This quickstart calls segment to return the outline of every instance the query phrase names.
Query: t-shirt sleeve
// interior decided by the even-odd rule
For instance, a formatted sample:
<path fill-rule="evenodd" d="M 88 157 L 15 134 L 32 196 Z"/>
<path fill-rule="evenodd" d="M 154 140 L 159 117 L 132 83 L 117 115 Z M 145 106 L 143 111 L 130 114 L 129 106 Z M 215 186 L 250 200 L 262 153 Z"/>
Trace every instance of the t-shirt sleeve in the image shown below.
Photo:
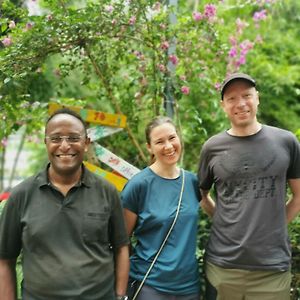
<path fill-rule="evenodd" d="M 138 208 L 139 200 L 141 196 L 142 189 L 141 188 L 141 183 L 134 178 L 130 180 L 129 180 L 125 186 L 121 194 L 121 200 L 123 207 L 131 211 L 136 214 L 138 214 Z"/>
<path fill-rule="evenodd" d="M 191 179 L 192 183 L 195 193 L 196 196 L 199 202 L 201 201 L 201 195 L 199 187 L 199 184 L 197 176 L 193 173 L 191 173 Z"/>
<path fill-rule="evenodd" d="M 287 174 L 288 179 L 293 179 L 300 178 L 300 143 L 294 135 L 292 135 L 291 148 L 291 159 Z"/>
<path fill-rule="evenodd" d="M 20 253 L 22 245 L 21 239 L 22 235 L 22 228 L 20 222 L 20 215 L 16 199 L 12 195 L 7 201 L 1 215 L 0 220 L 0 259 L 12 259 L 17 258 Z"/>
<path fill-rule="evenodd" d="M 116 190 L 112 190 L 112 211 L 110 221 L 110 239 L 113 246 L 117 248 L 121 246 L 129 244 L 129 240 L 128 236 L 124 219 L 122 207 L 120 199 L 119 194 Z"/>
<path fill-rule="evenodd" d="M 209 162 L 210 156 L 208 147 L 205 145 L 204 145 L 201 152 L 200 157 L 199 166 L 197 175 L 198 175 L 199 188 L 203 189 L 204 190 L 209 190 L 211 187 L 213 183 L 213 176 Z"/>

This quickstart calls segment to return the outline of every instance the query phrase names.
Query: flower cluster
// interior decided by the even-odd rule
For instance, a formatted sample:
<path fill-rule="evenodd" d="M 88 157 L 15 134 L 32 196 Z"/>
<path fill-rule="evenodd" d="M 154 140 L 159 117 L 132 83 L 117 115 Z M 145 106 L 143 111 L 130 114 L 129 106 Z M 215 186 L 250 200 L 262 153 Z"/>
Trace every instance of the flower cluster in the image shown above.
<path fill-rule="evenodd" d="M 181 92 L 186 95 L 188 95 L 190 92 L 190 88 L 187 86 L 182 86 L 181 88 Z"/>
<path fill-rule="evenodd" d="M 12 44 L 12 40 L 9 36 L 7 37 L 6 37 L 1 41 L 4 46 L 7 47 L 11 45 Z"/>
<path fill-rule="evenodd" d="M 193 12 L 192 16 L 195 22 L 205 19 L 207 19 L 209 21 L 213 21 L 216 15 L 216 6 L 212 4 L 208 4 L 204 6 L 204 11 L 205 12 L 201 13 L 197 11 Z"/>
<path fill-rule="evenodd" d="M 259 27 L 259 22 L 265 20 L 267 17 L 267 12 L 264 8 L 263 10 L 255 12 L 253 16 L 253 19 L 255 23 L 257 28 Z"/>

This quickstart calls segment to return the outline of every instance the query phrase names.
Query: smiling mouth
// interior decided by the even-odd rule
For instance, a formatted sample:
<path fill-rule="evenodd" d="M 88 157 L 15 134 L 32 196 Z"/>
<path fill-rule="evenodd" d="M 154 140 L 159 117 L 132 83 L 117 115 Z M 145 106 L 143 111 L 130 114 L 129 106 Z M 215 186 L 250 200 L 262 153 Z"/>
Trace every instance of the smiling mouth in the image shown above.
<path fill-rule="evenodd" d="M 244 111 L 235 113 L 237 115 L 245 115 L 249 113 L 249 111 Z"/>
<path fill-rule="evenodd" d="M 176 151 L 173 151 L 173 152 L 165 154 L 165 156 L 171 156 L 175 155 Z"/>
<path fill-rule="evenodd" d="M 56 157 L 62 158 L 66 158 L 73 157 L 76 155 L 74 154 L 57 154 Z"/>

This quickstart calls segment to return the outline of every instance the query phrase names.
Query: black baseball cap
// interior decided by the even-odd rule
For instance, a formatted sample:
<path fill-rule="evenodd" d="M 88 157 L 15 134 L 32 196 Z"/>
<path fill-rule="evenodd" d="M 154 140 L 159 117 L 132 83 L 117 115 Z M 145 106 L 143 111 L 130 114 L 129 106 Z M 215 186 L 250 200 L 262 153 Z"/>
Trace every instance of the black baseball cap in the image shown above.
<path fill-rule="evenodd" d="M 233 82 L 235 80 L 244 80 L 248 82 L 253 86 L 256 86 L 256 82 L 255 81 L 252 77 L 247 74 L 243 73 L 234 73 L 230 75 L 223 81 L 223 82 L 221 86 L 221 98 L 223 101 L 223 98 L 225 91 L 229 84 Z"/>

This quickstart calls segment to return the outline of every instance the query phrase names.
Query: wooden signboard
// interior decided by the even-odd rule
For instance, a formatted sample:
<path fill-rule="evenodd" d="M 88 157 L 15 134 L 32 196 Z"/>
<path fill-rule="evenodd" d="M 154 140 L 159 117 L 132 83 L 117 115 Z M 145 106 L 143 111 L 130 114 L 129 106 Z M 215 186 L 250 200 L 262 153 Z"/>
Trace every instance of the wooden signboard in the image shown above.
<path fill-rule="evenodd" d="M 89 137 L 92 142 L 102 138 L 113 134 L 119 132 L 123 130 L 123 128 L 112 127 L 108 126 L 103 126 L 97 125 L 97 126 L 86 129 Z"/>
<path fill-rule="evenodd" d="M 84 164 L 87 168 L 89 170 L 97 175 L 102 177 L 111 183 L 116 187 L 118 191 L 122 191 L 125 185 L 128 180 L 125 178 L 110 172 L 105 170 L 86 161 L 85 160 Z"/>
<path fill-rule="evenodd" d="M 93 145 L 95 149 L 95 153 L 98 159 L 119 173 L 126 178 L 129 179 L 134 175 L 141 171 L 140 170 L 114 154 L 110 151 L 98 144 Z"/>
<path fill-rule="evenodd" d="M 76 112 L 81 116 L 84 121 L 91 123 L 104 125 L 108 126 L 124 128 L 126 125 L 126 116 L 121 114 L 114 114 L 106 113 L 99 111 L 84 109 L 80 107 L 72 106 L 68 106 L 60 105 L 56 103 L 49 103 L 49 106 L 48 111 L 50 115 L 56 110 L 61 108 L 66 107 Z"/>

